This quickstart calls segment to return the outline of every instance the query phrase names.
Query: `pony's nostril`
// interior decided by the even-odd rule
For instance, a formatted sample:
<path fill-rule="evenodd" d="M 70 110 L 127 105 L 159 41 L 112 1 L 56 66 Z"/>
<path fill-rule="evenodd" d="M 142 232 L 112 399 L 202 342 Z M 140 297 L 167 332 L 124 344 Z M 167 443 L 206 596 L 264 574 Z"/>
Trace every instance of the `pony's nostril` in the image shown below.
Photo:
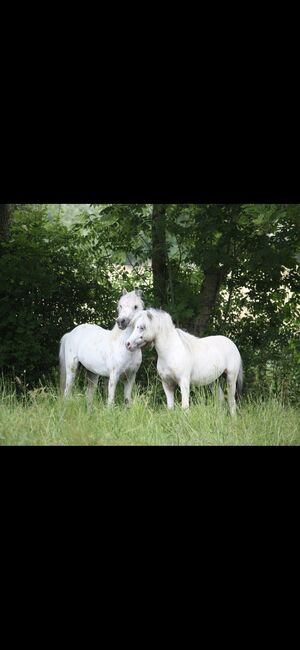
<path fill-rule="evenodd" d="M 129 351 L 131 346 L 130 342 L 127 342 L 126 345 L 126 346 Z"/>
<path fill-rule="evenodd" d="M 119 318 L 118 317 L 117 322 L 119 326 L 119 327 L 124 328 L 126 327 L 126 319 L 124 318 Z"/>

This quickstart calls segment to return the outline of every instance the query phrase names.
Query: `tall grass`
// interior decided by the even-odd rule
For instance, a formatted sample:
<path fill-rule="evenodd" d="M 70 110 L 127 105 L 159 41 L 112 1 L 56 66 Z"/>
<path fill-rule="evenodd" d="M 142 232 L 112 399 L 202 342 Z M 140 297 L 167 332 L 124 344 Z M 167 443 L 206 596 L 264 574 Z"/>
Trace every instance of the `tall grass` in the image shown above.
<path fill-rule="evenodd" d="M 21 398 L 3 384 L 1 389 L 0 408 L 0 445 L 118 445 L 172 445 L 208 445 L 300 445 L 300 409 L 274 398 L 250 400 L 246 398 L 240 404 L 236 418 L 232 419 L 229 415 L 226 407 L 221 407 L 204 391 L 194 392 L 189 412 L 181 412 L 179 402 L 173 412 L 168 412 L 161 398 L 160 386 L 154 384 L 145 393 L 140 393 L 136 390 L 132 407 L 128 409 L 123 406 L 119 393 L 116 407 L 107 407 L 103 397 L 98 393 L 91 413 L 87 412 L 84 393 L 77 390 L 69 401 L 63 401 L 54 387 L 45 387 L 24 393 Z"/>

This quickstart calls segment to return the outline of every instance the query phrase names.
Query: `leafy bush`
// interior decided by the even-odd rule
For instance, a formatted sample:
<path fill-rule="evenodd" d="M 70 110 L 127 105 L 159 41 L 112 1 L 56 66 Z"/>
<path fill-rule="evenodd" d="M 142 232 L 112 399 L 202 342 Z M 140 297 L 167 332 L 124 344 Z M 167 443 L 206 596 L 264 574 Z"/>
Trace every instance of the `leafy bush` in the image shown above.
<path fill-rule="evenodd" d="M 0 246 L 0 275 L 1 279 L 0 296 L 0 369 L 6 374 L 23 375 L 25 370 L 30 385 L 57 366 L 59 341 L 62 335 L 78 324 L 87 321 L 99 322 L 106 327 L 113 323 L 117 293 L 110 280 L 107 266 L 104 262 L 95 266 L 89 257 L 84 240 L 78 230 L 65 228 L 58 219 L 48 222 L 46 211 L 42 206 L 35 208 L 29 207 L 15 210 L 10 240 Z"/>

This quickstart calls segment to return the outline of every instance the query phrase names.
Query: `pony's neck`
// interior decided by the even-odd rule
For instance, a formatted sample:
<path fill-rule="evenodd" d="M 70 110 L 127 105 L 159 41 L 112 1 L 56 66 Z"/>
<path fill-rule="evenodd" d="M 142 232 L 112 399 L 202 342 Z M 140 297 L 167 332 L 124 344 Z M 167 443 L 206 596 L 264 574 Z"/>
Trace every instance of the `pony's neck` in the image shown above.
<path fill-rule="evenodd" d="M 112 330 L 111 331 L 112 338 L 115 339 L 123 338 L 124 341 L 127 341 L 132 332 L 132 329 L 130 325 L 124 330 L 121 330 L 116 323 Z"/>
<path fill-rule="evenodd" d="M 154 345 L 156 349 L 158 356 L 162 357 L 166 354 L 169 348 L 171 340 L 172 340 L 174 335 L 176 335 L 176 329 L 174 325 L 170 326 L 165 326 L 158 323 L 154 341 Z"/>

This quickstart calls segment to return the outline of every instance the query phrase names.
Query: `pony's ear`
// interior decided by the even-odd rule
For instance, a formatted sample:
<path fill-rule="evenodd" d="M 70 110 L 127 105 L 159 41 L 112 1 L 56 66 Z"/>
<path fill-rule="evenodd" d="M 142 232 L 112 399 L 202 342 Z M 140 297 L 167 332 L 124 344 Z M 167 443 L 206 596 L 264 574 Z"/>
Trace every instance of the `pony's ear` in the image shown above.
<path fill-rule="evenodd" d="M 149 311 L 147 311 L 147 316 L 151 322 L 153 320 L 153 316 L 151 312 Z"/>
<path fill-rule="evenodd" d="M 123 289 L 122 295 L 124 296 L 125 295 L 128 293 L 126 289 Z"/>
<path fill-rule="evenodd" d="M 135 292 L 138 297 L 142 298 L 143 294 L 142 290 L 141 290 L 137 288 L 135 288 Z"/>

